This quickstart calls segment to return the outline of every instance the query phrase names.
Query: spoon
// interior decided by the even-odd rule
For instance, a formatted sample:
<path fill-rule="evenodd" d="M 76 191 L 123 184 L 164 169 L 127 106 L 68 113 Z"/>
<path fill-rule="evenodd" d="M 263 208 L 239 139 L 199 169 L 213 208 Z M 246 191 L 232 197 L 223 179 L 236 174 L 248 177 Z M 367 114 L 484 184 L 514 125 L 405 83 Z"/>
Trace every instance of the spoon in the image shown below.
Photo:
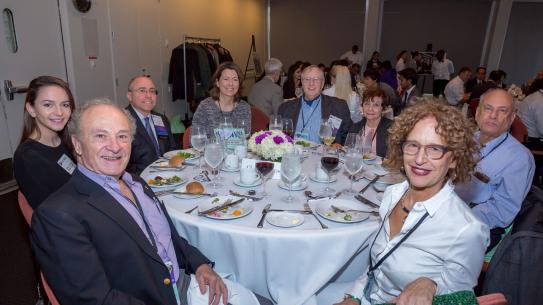
<path fill-rule="evenodd" d="M 311 199 L 320 199 L 328 197 L 327 195 L 313 195 L 312 191 L 307 190 L 305 191 L 304 192 L 305 196 L 306 196 Z"/>

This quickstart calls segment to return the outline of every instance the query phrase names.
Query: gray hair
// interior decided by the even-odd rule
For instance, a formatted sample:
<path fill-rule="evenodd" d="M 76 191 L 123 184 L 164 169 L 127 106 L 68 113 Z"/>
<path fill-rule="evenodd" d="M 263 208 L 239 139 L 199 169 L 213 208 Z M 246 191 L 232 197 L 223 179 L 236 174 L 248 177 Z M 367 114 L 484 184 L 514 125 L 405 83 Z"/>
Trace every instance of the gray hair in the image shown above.
<path fill-rule="evenodd" d="M 510 98 L 511 102 L 511 108 L 513 113 L 516 113 L 517 111 L 517 104 L 513 98 L 513 96 L 509 92 L 502 88 L 496 87 L 492 88 L 491 88 L 486 91 L 480 96 L 479 101 L 478 107 L 481 107 L 482 105 L 483 99 L 484 101 L 486 97 L 493 92 L 497 91 L 501 91 L 505 93 L 507 93 Z"/>
<path fill-rule="evenodd" d="M 100 97 L 88 101 L 80 107 L 79 106 L 72 115 L 67 127 L 70 135 L 73 135 L 79 138 L 81 130 L 80 127 L 80 122 L 83 115 L 86 111 L 95 106 L 102 105 L 107 105 L 112 107 L 118 110 L 126 116 L 129 122 L 130 128 L 130 132 L 133 140 L 136 130 L 136 121 L 128 111 L 113 103 L 109 98 L 105 97 Z"/>
<path fill-rule="evenodd" d="M 316 65 L 310 65 L 306 67 L 305 67 L 302 72 L 302 77 L 303 77 L 311 70 L 318 70 L 319 74 L 320 74 L 322 79 L 324 80 L 324 72 Z"/>
<path fill-rule="evenodd" d="M 266 75 L 270 75 L 277 71 L 281 72 L 283 65 L 281 61 L 275 58 L 271 58 L 267 60 L 264 66 L 265 72 Z"/>

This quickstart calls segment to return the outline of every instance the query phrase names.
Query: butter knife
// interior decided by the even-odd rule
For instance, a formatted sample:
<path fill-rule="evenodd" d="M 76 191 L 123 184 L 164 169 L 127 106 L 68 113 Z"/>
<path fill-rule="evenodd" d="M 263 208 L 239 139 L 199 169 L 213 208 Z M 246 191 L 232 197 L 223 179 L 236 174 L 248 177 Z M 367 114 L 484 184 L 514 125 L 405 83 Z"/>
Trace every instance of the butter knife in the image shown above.
<path fill-rule="evenodd" d="M 367 190 L 371 185 L 372 184 L 378 180 L 381 176 L 379 175 L 375 175 L 375 177 L 371 180 L 370 180 L 368 184 L 361 189 L 358 193 L 360 194 Z"/>
<path fill-rule="evenodd" d="M 262 215 L 260 220 L 258 224 L 257 223 L 257 228 L 261 228 L 263 227 L 263 223 L 266 216 L 271 207 L 271 203 L 270 203 L 266 205 L 262 211 Z"/>
<path fill-rule="evenodd" d="M 232 199 L 228 199 L 225 203 L 219 206 L 215 207 L 209 209 L 204 211 L 198 212 L 198 216 L 200 216 L 208 214 L 212 212 L 219 211 L 229 207 L 240 203 L 245 200 L 245 198 L 242 198 L 233 202 Z"/>
<path fill-rule="evenodd" d="M 379 208 L 379 205 L 376 204 L 367 199 L 360 195 L 355 195 L 354 198 L 367 205 L 373 208 Z"/>
<path fill-rule="evenodd" d="M 291 210 L 275 209 L 269 209 L 268 212 L 284 212 L 295 213 L 310 214 L 311 212 L 303 210 Z"/>

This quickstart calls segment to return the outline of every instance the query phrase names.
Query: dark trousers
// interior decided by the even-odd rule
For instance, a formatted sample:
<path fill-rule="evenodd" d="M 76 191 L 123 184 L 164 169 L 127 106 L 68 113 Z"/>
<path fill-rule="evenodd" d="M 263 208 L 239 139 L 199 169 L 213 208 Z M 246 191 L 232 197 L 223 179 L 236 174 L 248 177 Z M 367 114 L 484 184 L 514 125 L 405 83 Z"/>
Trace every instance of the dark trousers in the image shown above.
<path fill-rule="evenodd" d="M 433 93 L 434 97 L 439 97 L 440 94 L 443 94 L 445 88 L 449 80 L 441 79 L 434 79 L 433 84 Z"/>

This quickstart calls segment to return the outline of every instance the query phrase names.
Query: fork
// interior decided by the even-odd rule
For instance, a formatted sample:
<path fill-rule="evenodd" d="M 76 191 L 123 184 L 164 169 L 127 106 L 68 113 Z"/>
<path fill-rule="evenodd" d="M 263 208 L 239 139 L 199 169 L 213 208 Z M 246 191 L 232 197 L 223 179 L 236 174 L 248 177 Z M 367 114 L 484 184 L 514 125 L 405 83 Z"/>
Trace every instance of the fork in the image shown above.
<path fill-rule="evenodd" d="M 194 210 L 198 208 L 198 205 L 184 212 L 187 214 L 191 214 Z"/>
<path fill-rule="evenodd" d="M 314 217 L 319 223 L 320 224 L 322 229 L 328 229 L 328 226 L 327 226 L 321 222 L 319 218 L 314 214 L 310 207 L 308 203 L 304 203 L 304 210 L 308 212 L 308 213 L 313 215 Z"/>

